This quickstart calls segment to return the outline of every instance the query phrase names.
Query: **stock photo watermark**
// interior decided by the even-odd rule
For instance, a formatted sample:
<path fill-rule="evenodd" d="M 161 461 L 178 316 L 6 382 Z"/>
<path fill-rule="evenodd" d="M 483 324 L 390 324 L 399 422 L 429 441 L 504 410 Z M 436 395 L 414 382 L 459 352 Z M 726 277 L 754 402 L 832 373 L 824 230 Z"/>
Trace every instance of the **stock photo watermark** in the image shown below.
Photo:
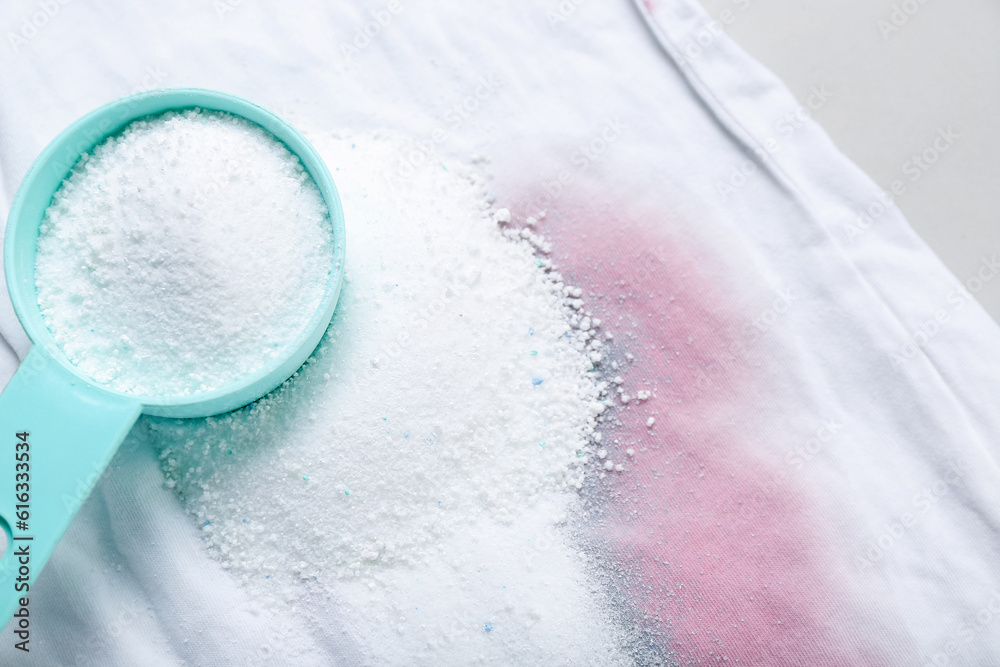
<path fill-rule="evenodd" d="M 898 32 L 909 22 L 911 18 L 917 15 L 927 0 L 904 0 L 903 2 L 892 5 L 892 10 L 888 16 L 880 19 L 876 22 L 876 26 L 885 41 L 888 41 L 892 35 Z"/>
<path fill-rule="evenodd" d="M 588 0 L 562 0 L 553 8 L 546 10 L 546 18 L 550 28 L 555 28 L 560 25 L 567 22 L 577 11 L 579 7 L 587 3 Z"/>
<path fill-rule="evenodd" d="M 573 183 L 579 176 L 604 158 L 613 144 L 615 144 L 630 127 L 617 116 L 605 120 L 601 129 L 588 141 L 578 146 L 571 155 L 570 160 L 573 169 L 563 169 L 553 176 L 542 180 L 542 187 L 545 193 L 534 200 L 529 206 L 535 211 L 544 211 L 562 196 L 566 187 Z"/>
<path fill-rule="evenodd" d="M 976 271 L 962 285 L 958 285 L 949 292 L 944 301 L 917 329 L 906 336 L 898 349 L 892 356 L 893 365 L 897 368 L 918 356 L 921 349 L 925 348 L 943 329 L 950 322 L 953 315 L 974 299 L 974 295 L 978 293 L 1000 273 L 1000 259 L 997 252 L 988 257 L 983 256 Z"/>
<path fill-rule="evenodd" d="M 823 421 L 813 436 L 807 439 L 799 446 L 787 452 L 785 459 L 786 463 L 797 470 L 801 470 L 807 463 L 822 453 L 826 446 L 830 444 L 845 426 L 832 418 Z"/>
<path fill-rule="evenodd" d="M 975 639 L 976 635 L 991 626 L 1000 615 L 1000 590 L 993 590 L 988 600 L 980 607 L 972 612 L 968 621 L 962 623 L 952 632 L 950 640 L 928 658 L 930 659 L 923 663 L 923 667 L 946 667 L 953 664 L 952 659 L 960 655 L 971 642 Z"/>
<path fill-rule="evenodd" d="M 107 658 L 106 654 L 123 635 L 134 627 L 144 614 L 139 598 L 135 598 L 121 606 L 111 621 L 104 625 L 96 632 L 89 634 L 82 651 L 75 656 L 75 664 L 79 667 L 94 665 L 95 667 L 104 663 Z"/>
<path fill-rule="evenodd" d="M 339 48 L 342 56 L 349 63 L 363 51 L 368 48 L 383 31 L 390 26 L 396 16 L 400 14 L 404 8 L 401 0 L 389 0 L 382 8 L 369 11 L 370 19 L 354 29 L 355 33 L 351 42 L 341 42 Z"/>
<path fill-rule="evenodd" d="M 394 179 L 407 178 L 413 174 L 416 168 L 429 162 L 436 153 L 440 145 L 449 138 L 450 133 L 457 130 L 476 113 L 481 109 L 483 104 L 497 93 L 502 86 L 502 82 L 494 72 L 477 79 L 471 92 L 449 108 L 443 115 L 443 119 L 447 125 L 434 128 L 428 137 L 414 142 L 411 148 L 398 158 L 395 171 L 385 171 L 386 184 L 392 185 Z"/>
<path fill-rule="evenodd" d="M 931 515 L 945 497 L 949 495 L 962 482 L 964 466 L 956 460 L 948 462 L 948 471 L 944 476 L 925 486 L 912 496 L 907 509 L 882 522 L 882 532 L 867 541 L 862 554 L 854 556 L 854 561 L 859 570 L 866 571 L 879 565 L 917 528 Z"/>
<path fill-rule="evenodd" d="M 757 315 L 749 320 L 738 333 L 734 340 L 727 345 L 724 350 L 711 355 L 703 367 L 695 370 L 695 378 L 691 385 L 692 389 L 704 393 L 707 388 L 714 385 L 713 375 L 722 373 L 724 369 L 731 369 L 744 360 L 750 349 L 760 338 L 777 326 L 782 319 L 787 315 L 798 298 L 797 293 L 791 287 L 778 290 L 772 302 Z"/>
<path fill-rule="evenodd" d="M 844 422 L 837 418 L 824 418 L 809 436 L 800 440 L 798 445 L 786 452 L 784 460 L 787 468 L 779 468 L 752 496 L 744 495 L 738 502 L 740 512 L 752 512 L 780 495 L 782 489 L 786 488 L 786 482 L 792 476 L 805 468 L 808 462 L 818 458 L 838 437 L 845 428 Z M 792 469 L 794 473 L 788 471 L 787 467 Z"/>
<path fill-rule="evenodd" d="M 245 0 L 214 0 L 213 7 L 220 21 L 224 20 L 227 15 L 233 12 L 243 4 Z"/>
<path fill-rule="evenodd" d="M 725 32 L 725 26 L 730 26 L 734 24 L 740 14 L 751 6 L 751 0 L 732 0 L 736 10 L 726 9 L 719 13 L 718 19 L 708 20 L 695 34 L 681 50 L 682 55 L 687 63 L 691 64 L 699 59 Z"/>
<path fill-rule="evenodd" d="M 856 212 L 856 217 L 853 223 L 844 225 L 844 232 L 849 241 L 863 235 L 879 220 L 896 207 L 895 200 L 906 195 L 909 189 L 907 183 L 916 184 L 962 137 L 950 126 L 938 129 L 934 138 L 920 151 L 903 162 L 900 168 L 902 174 L 908 179 L 898 178 L 891 182 L 888 191 L 880 190 L 873 201 L 862 211 Z"/>
<path fill-rule="evenodd" d="M 63 6 L 69 4 L 72 0 L 39 0 L 36 11 L 22 17 L 16 32 L 12 31 L 8 32 L 7 37 L 12 51 L 16 53 L 38 35 L 60 12 Z"/>
<path fill-rule="evenodd" d="M 770 162 L 773 156 L 782 150 L 781 139 L 773 135 L 765 138 L 760 144 L 749 151 L 746 158 L 731 168 L 726 178 L 715 182 L 715 189 L 721 201 L 725 203 L 740 189 L 749 183 L 752 177 Z M 823 108 L 834 95 L 824 82 L 811 87 L 808 95 L 803 103 L 780 117 L 773 124 L 774 131 L 786 140 L 792 138 L 814 114 Z"/>

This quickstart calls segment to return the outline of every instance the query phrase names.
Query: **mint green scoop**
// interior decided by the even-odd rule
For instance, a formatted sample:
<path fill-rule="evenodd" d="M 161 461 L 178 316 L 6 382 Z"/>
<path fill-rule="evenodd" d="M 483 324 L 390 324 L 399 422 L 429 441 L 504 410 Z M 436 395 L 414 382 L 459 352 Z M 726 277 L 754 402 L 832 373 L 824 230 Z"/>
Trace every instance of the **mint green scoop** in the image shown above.
<path fill-rule="evenodd" d="M 0 618 L 5 624 L 21 606 L 21 598 L 29 597 L 36 578 L 68 526 L 141 413 L 170 417 L 202 417 L 233 410 L 256 400 L 288 379 L 315 349 L 332 317 L 342 285 L 345 235 L 342 206 L 333 179 L 318 153 L 299 132 L 275 115 L 243 99 L 215 91 L 195 89 L 161 89 L 123 98 L 87 114 L 63 131 L 37 158 L 17 191 L 7 223 L 4 247 L 5 275 L 14 309 L 33 346 L 0 396 L 0 522 L 9 542 L 0 563 Z M 314 180 L 328 208 L 333 229 L 334 267 L 321 303 L 299 338 L 268 366 L 222 389 L 185 396 L 137 396 L 109 390 L 81 373 L 58 348 L 39 311 L 34 276 L 36 242 L 42 218 L 55 193 L 82 155 L 136 119 L 194 107 L 233 114 L 262 126 L 294 153 Z"/>

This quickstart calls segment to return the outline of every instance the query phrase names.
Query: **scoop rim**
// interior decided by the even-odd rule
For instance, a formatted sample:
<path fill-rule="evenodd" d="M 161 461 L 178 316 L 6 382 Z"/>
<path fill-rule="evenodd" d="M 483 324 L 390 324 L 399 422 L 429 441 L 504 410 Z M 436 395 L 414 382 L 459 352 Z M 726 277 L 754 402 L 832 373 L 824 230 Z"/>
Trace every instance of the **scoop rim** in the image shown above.
<path fill-rule="evenodd" d="M 344 278 L 345 234 L 342 204 L 333 178 L 321 156 L 302 134 L 279 116 L 244 98 L 215 90 L 196 88 L 165 88 L 138 93 L 117 99 L 80 117 L 53 139 L 35 160 L 17 190 L 7 219 L 4 246 L 4 273 L 15 314 L 33 344 L 42 346 L 51 357 L 78 379 L 111 395 L 133 399 L 143 404 L 143 413 L 172 417 L 201 417 L 230 411 L 253 402 L 281 385 L 297 371 L 316 348 L 332 319 Z M 224 387 L 185 395 L 143 395 L 116 390 L 83 373 L 67 357 L 44 322 L 35 291 L 34 257 L 40 225 L 53 196 L 83 155 L 134 121 L 168 112 L 195 108 L 228 113 L 258 125 L 280 142 L 299 159 L 317 186 L 328 209 L 333 238 L 333 255 L 330 275 L 322 298 L 316 310 L 297 338 L 280 354 L 260 369 Z M 76 156 L 52 187 L 54 176 L 61 168 L 60 155 Z M 30 271 L 26 277 L 24 267 L 30 255 Z M 42 200 L 41 215 L 36 214 Z"/>

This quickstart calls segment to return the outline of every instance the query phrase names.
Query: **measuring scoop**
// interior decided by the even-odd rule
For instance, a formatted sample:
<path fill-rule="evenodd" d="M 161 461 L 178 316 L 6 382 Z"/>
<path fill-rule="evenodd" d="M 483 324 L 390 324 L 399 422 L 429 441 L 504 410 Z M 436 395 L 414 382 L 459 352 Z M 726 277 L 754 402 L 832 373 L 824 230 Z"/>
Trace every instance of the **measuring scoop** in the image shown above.
<path fill-rule="evenodd" d="M 34 582 L 72 520 L 141 413 L 176 418 L 205 417 L 239 408 L 261 397 L 288 379 L 315 349 L 332 318 L 342 284 L 345 234 L 342 208 L 335 184 L 321 157 L 299 132 L 275 115 L 246 100 L 215 91 L 195 89 L 163 89 L 122 98 L 85 115 L 62 132 L 37 158 L 17 191 L 7 222 L 4 249 L 5 277 L 15 311 L 33 346 L 0 396 L 0 524 L 7 538 L 7 548 L 0 561 L 0 622 L 6 623 L 16 611 L 21 624 Z M 83 154 L 137 119 L 195 107 L 239 116 L 264 128 L 298 157 L 324 197 L 332 227 L 333 267 L 322 301 L 297 339 L 267 366 L 221 389 L 181 396 L 139 396 L 113 391 L 80 372 L 58 347 L 39 310 L 35 286 L 35 254 L 40 225 L 56 191 Z"/>

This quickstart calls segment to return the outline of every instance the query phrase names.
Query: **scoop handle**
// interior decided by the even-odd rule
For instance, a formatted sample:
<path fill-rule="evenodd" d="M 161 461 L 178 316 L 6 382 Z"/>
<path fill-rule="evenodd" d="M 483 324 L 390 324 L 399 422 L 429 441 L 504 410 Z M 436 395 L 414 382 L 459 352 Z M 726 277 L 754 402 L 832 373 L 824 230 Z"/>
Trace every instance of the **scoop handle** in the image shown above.
<path fill-rule="evenodd" d="M 27 639 L 31 611 L 30 599 L 35 580 L 79 509 L 101 476 L 122 441 L 143 410 L 140 401 L 113 394 L 72 374 L 37 344 L 28 353 L 0 396 L 0 523 L 7 537 L 7 548 L 0 561 L 0 625 L 5 625 L 17 613 L 13 629 L 16 637 Z"/>

